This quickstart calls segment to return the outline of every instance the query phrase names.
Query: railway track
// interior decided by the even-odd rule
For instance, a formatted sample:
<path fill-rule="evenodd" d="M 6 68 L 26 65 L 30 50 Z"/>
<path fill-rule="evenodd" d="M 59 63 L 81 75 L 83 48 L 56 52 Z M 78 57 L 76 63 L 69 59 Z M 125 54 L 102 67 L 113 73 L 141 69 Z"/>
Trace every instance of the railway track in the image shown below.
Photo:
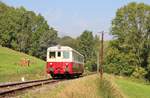
<path fill-rule="evenodd" d="M 42 85 L 47 84 L 51 84 L 56 83 L 60 81 L 63 81 L 61 80 L 57 79 L 59 80 L 45 79 L 41 79 L 43 80 L 36 80 L 24 82 L 20 82 L 10 83 L 0 84 L 0 98 L 3 97 L 10 96 L 8 95 L 15 94 L 18 90 L 19 92 L 24 90 L 30 88 Z"/>
<path fill-rule="evenodd" d="M 38 80 L 35 80 L 23 82 L 19 82 L 7 83 L 0 84 L 0 98 L 7 97 L 7 96 L 11 96 L 11 94 L 15 94 L 17 92 L 23 91 L 30 88 L 46 84 L 51 84 L 55 83 L 66 80 L 64 79 L 55 79 L 57 80 L 49 79 L 42 79 Z M 88 74 L 84 74 L 80 76 L 83 77 L 89 75 L 95 74 L 96 73 L 92 73 Z"/>

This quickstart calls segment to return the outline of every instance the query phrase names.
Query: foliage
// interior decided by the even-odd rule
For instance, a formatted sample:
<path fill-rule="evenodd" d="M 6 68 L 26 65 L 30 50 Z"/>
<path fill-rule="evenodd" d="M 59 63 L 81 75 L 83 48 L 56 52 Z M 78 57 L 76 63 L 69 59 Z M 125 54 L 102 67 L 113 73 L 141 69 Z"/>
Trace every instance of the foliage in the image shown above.
<path fill-rule="evenodd" d="M 38 50 L 36 51 L 35 52 L 36 56 L 40 57 L 41 58 L 45 58 L 46 54 L 46 51 L 48 47 L 58 44 L 56 43 L 57 35 L 57 31 L 56 31 L 52 28 L 46 32 L 40 37 L 38 45 L 40 47 L 35 48 Z"/>
<path fill-rule="evenodd" d="M 61 38 L 56 42 L 59 44 L 64 46 L 68 46 L 72 47 L 72 48 L 77 50 L 79 48 L 77 47 L 78 41 L 76 39 L 69 36 L 65 36 Z"/>
<path fill-rule="evenodd" d="M 55 40 L 57 36 L 57 31 L 52 28 L 48 26 L 47 22 L 40 14 L 36 15 L 35 13 L 31 11 L 27 11 L 24 7 L 16 8 L 10 7 L 1 2 L 0 3 L 0 45 L 4 46 L 5 47 L 11 48 L 15 50 L 27 53 L 38 57 L 44 60 L 47 47 L 48 47 L 55 44 Z"/>
<path fill-rule="evenodd" d="M 91 61 L 87 61 L 85 64 L 85 65 L 89 71 L 96 71 L 97 69 L 96 61 L 94 60 L 90 60 Z"/>
<path fill-rule="evenodd" d="M 108 61 L 104 64 L 106 64 L 104 69 L 105 69 L 106 72 L 112 73 L 120 75 L 125 75 L 130 76 L 134 70 L 134 68 L 136 65 L 136 59 L 134 59 L 135 57 L 135 55 L 131 53 L 126 54 L 119 51 L 118 49 L 114 48 L 109 48 L 109 49 L 106 54 L 106 58 L 104 58 Z"/>
<path fill-rule="evenodd" d="M 112 72 L 115 73 L 119 74 L 122 73 L 126 75 L 131 76 L 134 72 L 132 71 L 136 71 L 135 68 L 139 68 L 141 67 L 148 71 L 148 64 L 150 63 L 148 58 L 150 57 L 150 14 L 150 6 L 142 3 L 138 3 L 132 2 L 125 6 L 118 9 L 116 13 L 116 17 L 113 19 L 112 24 L 111 34 L 114 36 L 114 40 L 111 42 L 109 47 L 111 48 L 108 52 L 106 58 L 107 66 L 112 65 Z M 115 72 L 118 70 L 120 72 Z M 144 72 L 143 74 L 146 72 L 142 71 Z"/>
<path fill-rule="evenodd" d="M 78 48 L 77 49 L 80 53 L 84 55 L 85 62 L 85 66 L 89 68 L 88 69 L 92 71 L 92 70 L 96 70 L 95 66 L 96 67 L 97 56 L 96 53 L 97 51 L 96 50 L 97 46 L 96 45 L 99 41 L 99 39 L 95 37 L 94 38 L 92 32 L 85 30 L 87 31 L 85 31 L 77 38 L 78 42 L 78 47 L 77 45 Z"/>
<path fill-rule="evenodd" d="M 85 58 L 85 62 L 91 59 L 94 55 L 93 47 L 94 45 L 94 39 L 92 34 L 93 33 L 89 31 L 85 31 L 79 36 L 78 41 L 79 41 L 78 46 L 78 50 L 81 51 L 79 52 L 83 54 Z"/>
<path fill-rule="evenodd" d="M 147 72 L 144 68 L 140 67 L 139 67 L 135 68 L 135 69 L 132 75 L 132 76 L 140 79 L 144 78 L 147 73 Z"/>
<path fill-rule="evenodd" d="M 98 36 L 93 36 L 92 32 L 86 30 L 77 38 L 73 38 L 69 36 L 65 36 L 61 38 L 58 38 L 56 30 L 48 25 L 47 22 L 41 14 L 35 14 L 34 12 L 30 11 L 28 11 L 23 7 L 18 8 L 10 7 L 1 2 L 0 3 L 0 45 L 4 46 L 2 47 L 7 47 L 12 49 L 15 50 L 29 54 L 45 60 L 46 55 L 46 51 L 48 47 L 58 44 L 63 45 L 69 46 L 77 50 L 82 54 L 84 55 L 85 59 L 85 64 L 88 68 L 90 70 L 96 70 L 96 62 L 97 58 L 96 53 L 99 49 L 99 40 Z"/>
<path fill-rule="evenodd" d="M 147 72 L 147 74 L 145 76 L 146 79 L 149 80 L 150 80 L 150 57 L 149 55 L 148 62 L 149 62 L 146 70 Z"/>

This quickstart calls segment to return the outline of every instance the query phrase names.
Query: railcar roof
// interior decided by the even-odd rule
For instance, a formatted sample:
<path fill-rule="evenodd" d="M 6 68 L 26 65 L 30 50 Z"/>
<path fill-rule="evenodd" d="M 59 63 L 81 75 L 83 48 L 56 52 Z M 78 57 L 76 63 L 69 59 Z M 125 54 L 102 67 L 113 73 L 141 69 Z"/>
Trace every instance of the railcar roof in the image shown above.
<path fill-rule="evenodd" d="M 70 47 L 66 46 L 51 46 L 53 47 L 49 47 L 48 50 L 74 50 Z"/>
<path fill-rule="evenodd" d="M 47 50 L 50 51 L 55 51 L 66 50 L 73 51 L 77 53 L 82 56 L 84 56 L 77 51 L 68 46 L 62 46 L 56 45 L 58 46 L 53 46 L 48 48 Z"/>

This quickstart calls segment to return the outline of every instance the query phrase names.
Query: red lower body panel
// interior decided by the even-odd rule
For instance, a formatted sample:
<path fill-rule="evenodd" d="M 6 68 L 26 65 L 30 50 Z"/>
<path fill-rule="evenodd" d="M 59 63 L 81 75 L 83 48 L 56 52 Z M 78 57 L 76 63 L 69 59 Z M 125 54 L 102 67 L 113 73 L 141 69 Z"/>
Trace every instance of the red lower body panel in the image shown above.
<path fill-rule="evenodd" d="M 60 74 L 82 74 L 83 73 L 83 69 L 84 69 L 82 64 L 80 64 L 73 62 L 47 62 L 47 64 L 46 69 L 48 74 L 57 74 L 55 75 Z"/>

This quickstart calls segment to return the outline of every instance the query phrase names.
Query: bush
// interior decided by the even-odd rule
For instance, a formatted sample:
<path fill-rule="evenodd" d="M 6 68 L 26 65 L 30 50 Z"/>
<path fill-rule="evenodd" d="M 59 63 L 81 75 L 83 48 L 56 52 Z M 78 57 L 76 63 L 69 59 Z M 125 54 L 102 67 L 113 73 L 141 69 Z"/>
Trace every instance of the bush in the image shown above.
<path fill-rule="evenodd" d="M 120 65 L 116 65 L 112 63 L 109 64 L 104 66 L 104 71 L 108 73 L 112 73 L 116 75 L 120 75 L 131 76 L 134 70 L 134 67 L 130 66 L 122 65 L 124 64 Z"/>
<path fill-rule="evenodd" d="M 85 64 L 85 68 L 86 66 L 87 70 L 92 71 L 96 71 L 97 69 L 97 63 L 96 65 L 94 60 L 90 60 L 92 61 L 87 61 Z"/>
<path fill-rule="evenodd" d="M 136 78 L 143 79 L 147 73 L 147 72 L 144 68 L 140 67 L 136 67 L 138 68 L 135 68 L 134 73 L 133 71 L 132 76 Z"/>
<path fill-rule="evenodd" d="M 130 66 L 123 66 L 121 73 L 123 75 L 127 76 L 131 76 L 134 70 L 134 67 Z"/>
<path fill-rule="evenodd" d="M 112 73 L 116 75 L 120 73 L 119 70 L 116 65 L 115 65 L 111 63 L 112 64 L 104 65 L 104 71 L 108 73 Z"/>
<path fill-rule="evenodd" d="M 146 73 L 145 77 L 150 83 L 150 65 L 149 63 L 147 70 L 147 75 Z M 149 60 L 149 62 L 150 62 L 150 61 Z"/>
<path fill-rule="evenodd" d="M 114 48 L 109 48 L 109 51 L 108 49 L 106 55 L 105 59 L 105 63 L 104 70 L 109 73 L 114 73 L 112 74 L 120 75 L 131 76 L 135 68 L 136 65 L 137 67 L 138 61 L 137 63 L 136 55 L 130 52 L 128 53 L 120 52 L 118 49 Z"/>

